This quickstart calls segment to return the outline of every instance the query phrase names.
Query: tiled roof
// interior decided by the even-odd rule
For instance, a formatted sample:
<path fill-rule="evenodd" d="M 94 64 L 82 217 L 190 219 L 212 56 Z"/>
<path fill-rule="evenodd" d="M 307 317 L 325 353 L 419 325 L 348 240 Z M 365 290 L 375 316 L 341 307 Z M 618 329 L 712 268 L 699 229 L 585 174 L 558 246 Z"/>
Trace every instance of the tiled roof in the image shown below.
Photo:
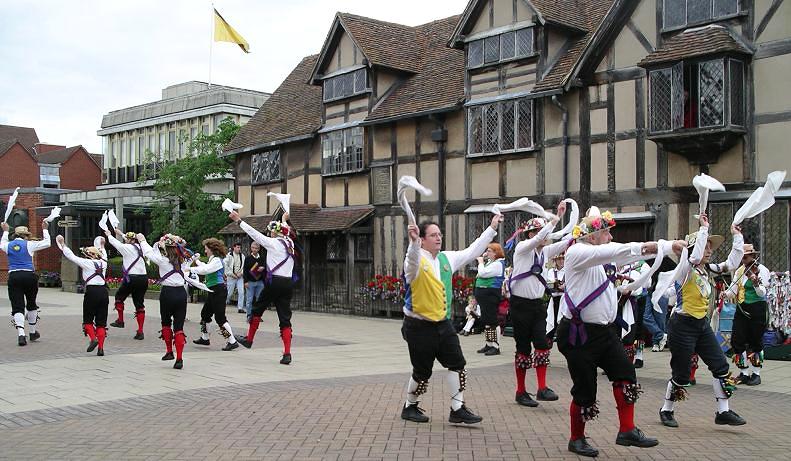
<path fill-rule="evenodd" d="M 5 140 L 0 140 L 0 156 L 1 156 L 7 152 L 12 146 L 18 142 L 16 138 Z"/>
<path fill-rule="evenodd" d="M 751 50 L 739 40 L 731 34 L 727 28 L 716 25 L 709 26 L 693 29 L 689 29 L 669 39 L 657 50 L 649 54 L 637 64 L 641 66 L 648 66 L 665 62 L 679 61 L 681 59 L 724 52 L 734 52 L 744 54 L 754 54 Z"/>
<path fill-rule="evenodd" d="M 33 146 L 40 141 L 39 140 L 34 128 L 20 127 L 8 125 L 0 125 L 0 142 L 13 139 L 17 139 L 27 150 L 31 152 L 33 151 Z"/>
<path fill-rule="evenodd" d="M 381 66 L 411 72 L 417 72 L 421 69 L 419 59 L 414 59 L 420 54 L 421 42 L 416 28 L 399 24 L 382 21 L 347 13 L 338 13 L 338 17 L 344 27 L 349 33 L 371 65 Z"/>
<path fill-rule="evenodd" d="M 460 105 L 464 98 L 464 78 L 465 72 L 464 51 L 447 47 L 447 42 L 460 16 L 454 16 L 415 27 L 422 50 L 414 55 L 412 61 L 419 64 L 419 72 L 407 79 L 371 111 L 366 120 L 373 121 L 410 114 L 432 111 Z"/>
<path fill-rule="evenodd" d="M 306 57 L 302 60 L 249 121 L 243 126 L 225 149 L 226 154 L 233 151 L 240 151 L 247 148 L 275 143 L 279 141 L 314 133 L 321 126 L 322 96 L 322 90 L 320 86 L 311 85 L 307 82 L 318 55 Z"/>
<path fill-rule="evenodd" d="M 40 154 L 36 157 L 39 163 L 48 164 L 61 164 L 67 161 L 81 146 L 72 147 L 56 150 Z"/>
<path fill-rule="evenodd" d="M 341 231 L 349 229 L 359 222 L 373 213 L 375 207 L 369 206 L 334 208 L 322 208 L 314 204 L 292 204 L 290 207 L 290 215 L 289 219 L 298 234 L 304 233 Z"/>
<path fill-rule="evenodd" d="M 586 12 L 590 3 L 599 3 L 599 0 L 527 0 L 531 4 L 545 22 L 551 23 L 584 31 L 590 30 Z"/>
<path fill-rule="evenodd" d="M 272 219 L 272 215 L 251 215 L 243 218 L 245 222 L 261 232 L 263 232 L 268 224 Z M 245 233 L 236 222 L 232 222 L 220 229 L 219 234 L 243 234 Z"/>

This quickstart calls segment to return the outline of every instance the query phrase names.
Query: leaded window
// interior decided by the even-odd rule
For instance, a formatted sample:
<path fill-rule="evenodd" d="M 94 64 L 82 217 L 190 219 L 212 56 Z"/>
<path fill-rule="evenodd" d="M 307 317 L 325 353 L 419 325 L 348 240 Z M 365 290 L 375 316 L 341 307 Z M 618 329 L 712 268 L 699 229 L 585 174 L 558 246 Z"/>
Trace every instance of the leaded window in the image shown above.
<path fill-rule="evenodd" d="M 533 28 L 529 27 L 492 36 L 472 41 L 467 44 L 467 68 L 473 68 L 526 57 L 534 55 L 534 37 Z"/>
<path fill-rule="evenodd" d="M 731 16 L 739 12 L 739 5 L 738 0 L 663 0 L 663 23 L 665 29 L 675 29 L 683 26 L 699 24 L 719 19 L 724 17 Z"/>
<path fill-rule="evenodd" d="M 467 52 L 467 67 L 470 68 L 481 66 L 483 63 L 483 42 L 479 40 L 468 43 Z"/>
<path fill-rule="evenodd" d="M 322 168 L 323 174 L 335 174 L 352 172 L 361 170 L 363 167 L 363 127 L 355 127 L 344 130 L 339 130 L 327 133 L 322 136 L 322 158 L 323 163 Z"/>
<path fill-rule="evenodd" d="M 493 154 L 532 148 L 534 143 L 533 128 L 533 100 L 524 98 L 470 107 L 468 111 L 468 155 Z"/>
<path fill-rule="evenodd" d="M 365 68 L 361 68 L 354 71 L 329 78 L 323 81 L 323 101 L 327 101 L 344 98 L 365 92 L 369 90 L 367 72 Z"/>
<path fill-rule="evenodd" d="M 251 166 L 251 183 L 254 185 L 267 183 L 281 180 L 281 170 L 280 153 L 278 149 L 275 150 L 256 153 L 252 155 Z"/>
<path fill-rule="evenodd" d="M 699 90 L 700 96 L 699 127 L 716 126 L 723 125 L 724 117 L 724 63 L 721 59 L 699 63 Z"/>
<path fill-rule="evenodd" d="M 515 32 L 511 31 L 500 35 L 500 58 L 504 60 L 512 58 L 515 56 Z"/>
<path fill-rule="evenodd" d="M 744 64 L 740 61 L 732 59 L 729 60 L 730 114 L 730 123 L 734 125 L 744 126 L 744 93 Z"/>
<path fill-rule="evenodd" d="M 534 53 L 534 32 L 532 28 L 527 28 L 516 31 L 517 55 L 520 56 L 526 56 L 530 55 Z"/>
<path fill-rule="evenodd" d="M 500 61 L 500 46 L 499 36 L 494 36 L 492 37 L 488 37 L 484 39 L 484 62 L 488 64 Z"/>

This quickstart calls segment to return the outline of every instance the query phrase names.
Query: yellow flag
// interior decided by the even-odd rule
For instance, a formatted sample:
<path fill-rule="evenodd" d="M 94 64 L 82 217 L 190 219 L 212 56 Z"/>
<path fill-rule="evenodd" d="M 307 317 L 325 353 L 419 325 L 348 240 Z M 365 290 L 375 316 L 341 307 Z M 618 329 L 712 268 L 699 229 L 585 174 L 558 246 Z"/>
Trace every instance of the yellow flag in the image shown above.
<path fill-rule="evenodd" d="M 214 41 L 219 42 L 217 41 L 236 43 L 245 53 L 249 53 L 249 44 L 237 31 L 230 26 L 218 12 L 214 8 Z"/>

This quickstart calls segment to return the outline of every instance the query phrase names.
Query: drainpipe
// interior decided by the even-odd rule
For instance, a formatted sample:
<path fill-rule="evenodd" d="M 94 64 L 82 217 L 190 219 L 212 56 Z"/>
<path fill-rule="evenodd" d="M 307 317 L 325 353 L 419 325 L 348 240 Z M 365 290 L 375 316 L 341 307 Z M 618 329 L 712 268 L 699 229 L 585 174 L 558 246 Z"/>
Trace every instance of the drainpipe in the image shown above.
<path fill-rule="evenodd" d="M 561 111 L 562 117 L 562 132 L 563 154 L 563 184 L 562 188 L 563 198 L 568 198 L 568 163 L 569 161 L 568 156 L 569 148 L 568 125 L 568 108 L 559 101 L 557 95 L 553 95 L 551 98 L 552 103 Z"/>

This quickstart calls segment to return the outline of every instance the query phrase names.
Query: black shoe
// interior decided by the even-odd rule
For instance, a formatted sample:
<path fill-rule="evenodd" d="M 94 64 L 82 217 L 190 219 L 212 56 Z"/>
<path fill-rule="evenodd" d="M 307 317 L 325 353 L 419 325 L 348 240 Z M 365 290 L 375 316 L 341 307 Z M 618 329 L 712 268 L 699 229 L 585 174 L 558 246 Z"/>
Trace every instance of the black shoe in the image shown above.
<path fill-rule="evenodd" d="M 478 350 L 477 349 L 477 353 L 485 353 L 489 351 L 492 347 L 488 345 L 485 345 L 484 347 Z"/>
<path fill-rule="evenodd" d="M 760 375 L 756 374 L 752 374 L 744 383 L 748 386 L 753 386 L 760 385 L 761 383 L 761 379 Z"/>
<path fill-rule="evenodd" d="M 35 342 L 33 341 L 37 341 L 40 337 L 40 333 L 38 332 L 31 332 L 30 335 L 30 341 Z"/>
<path fill-rule="evenodd" d="M 24 336 L 18 336 L 18 345 L 21 346 L 25 346 L 27 343 L 26 337 Z"/>
<path fill-rule="evenodd" d="M 288 365 L 291 363 L 292 359 L 292 358 L 291 354 L 284 354 L 281 359 L 280 362 L 280 364 Z"/>
<path fill-rule="evenodd" d="M 246 310 L 242 309 L 238 309 L 237 312 L 240 313 L 246 313 Z"/>
<path fill-rule="evenodd" d="M 525 392 L 516 395 L 515 400 L 519 405 L 525 406 L 533 408 L 540 406 L 531 396 L 529 393 Z"/>
<path fill-rule="evenodd" d="M 616 439 L 616 444 L 624 446 L 634 446 L 644 448 L 656 446 L 659 443 L 657 439 L 646 436 L 639 428 L 636 427 L 629 432 L 619 432 Z"/>
<path fill-rule="evenodd" d="M 695 386 L 696 384 L 696 379 L 690 379 L 689 381 L 689 385 L 691 386 Z"/>
<path fill-rule="evenodd" d="M 449 423 L 456 423 L 473 424 L 481 422 L 483 418 L 471 412 L 466 406 L 462 405 L 458 410 L 451 410 L 449 416 Z"/>
<path fill-rule="evenodd" d="M 643 368 L 644 364 L 644 363 L 642 359 L 636 359 L 634 363 L 634 368 Z"/>
<path fill-rule="evenodd" d="M 235 335 L 236 339 L 238 343 L 239 343 L 243 346 L 248 349 L 250 349 L 252 345 L 252 342 L 247 340 L 246 336 Z"/>
<path fill-rule="evenodd" d="M 715 424 L 720 425 L 725 425 L 738 426 L 746 424 L 746 421 L 732 410 L 729 410 L 725 412 L 717 413 L 715 419 Z"/>
<path fill-rule="evenodd" d="M 737 385 L 740 384 L 745 384 L 750 380 L 750 376 L 747 375 L 743 373 L 740 373 L 739 376 L 734 379 L 734 380 Z"/>
<path fill-rule="evenodd" d="M 176 360 L 173 367 L 175 369 L 182 369 L 183 367 L 183 360 Z"/>
<path fill-rule="evenodd" d="M 118 328 L 125 328 L 125 323 L 122 321 L 120 321 L 116 320 L 110 324 L 110 326 Z"/>
<path fill-rule="evenodd" d="M 193 341 L 194 344 L 199 345 L 209 346 L 210 345 L 210 341 L 208 339 L 204 339 L 199 337 Z"/>
<path fill-rule="evenodd" d="M 659 415 L 660 415 L 660 419 L 663 425 L 667 427 L 676 428 L 679 426 L 677 422 L 674 417 L 674 411 L 664 411 L 660 410 Z"/>
<path fill-rule="evenodd" d="M 578 439 L 569 441 L 568 446 L 569 451 L 584 457 L 598 457 L 599 451 L 588 443 L 585 437 Z"/>
<path fill-rule="evenodd" d="M 97 352 L 97 356 L 104 356 L 105 354 L 104 355 L 104 350 L 101 348 L 99 348 Z"/>
<path fill-rule="evenodd" d="M 232 343 L 228 342 L 222 349 L 224 351 L 230 351 L 235 349 L 239 347 L 239 343 L 237 342 Z"/>
<path fill-rule="evenodd" d="M 488 351 L 484 352 L 484 355 L 489 356 L 500 355 L 501 353 L 499 347 L 491 347 Z"/>
<path fill-rule="evenodd" d="M 136 332 L 135 336 L 132 338 L 135 340 L 143 340 L 144 338 L 144 334 L 141 330 L 140 332 Z"/>
<path fill-rule="evenodd" d="M 91 340 L 89 344 L 87 349 L 86 352 L 91 352 L 95 350 L 98 345 L 98 340 Z"/>
<path fill-rule="evenodd" d="M 559 398 L 555 392 L 551 388 L 546 387 L 546 388 L 539 390 L 536 395 L 537 400 L 542 401 L 555 401 Z"/>
<path fill-rule="evenodd" d="M 405 406 L 402 410 L 401 418 L 405 420 L 420 423 L 424 423 L 429 421 L 429 417 L 425 415 L 423 410 L 419 408 L 417 403 Z"/>
<path fill-rule="evenodd" d="M 175 357 L 174 356 L 173 352 L 167 352 L 162 358 L 161 360 L 164 361 L 174 360 Z"/>

